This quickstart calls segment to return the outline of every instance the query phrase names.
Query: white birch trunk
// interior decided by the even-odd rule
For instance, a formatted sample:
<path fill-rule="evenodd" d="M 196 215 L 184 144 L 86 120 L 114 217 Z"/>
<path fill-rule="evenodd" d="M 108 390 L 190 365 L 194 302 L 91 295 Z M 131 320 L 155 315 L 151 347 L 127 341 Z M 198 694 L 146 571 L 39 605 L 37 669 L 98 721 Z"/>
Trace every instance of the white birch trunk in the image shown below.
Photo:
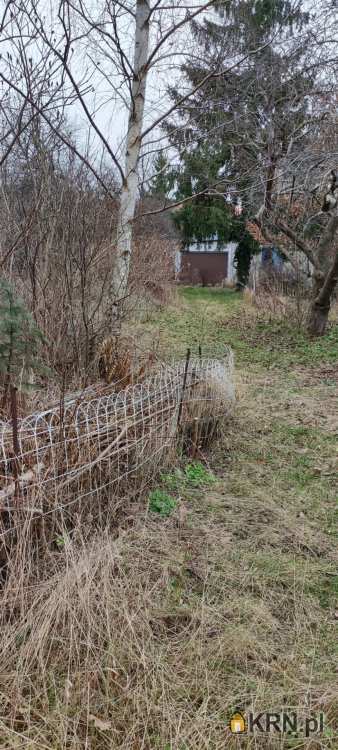
<path fill-rule="evenodd" d="M 126 142 L 125 177 L 122 186 L 118 219 L 116 250 L 116 255 L 110 289 L 110 299 L 109 303 L 112 331 L 117 333 L 120 327 L 124 304 L 128 289 L 128 284 L 132 247 L 132 227 L 138 195 L 138 164 L 141 145 L 147 74 L 146 64 L 148 59 L 149 39 L 149 0 L 136 0 L 136 22 L 134 52 L 134 73 Z"/>

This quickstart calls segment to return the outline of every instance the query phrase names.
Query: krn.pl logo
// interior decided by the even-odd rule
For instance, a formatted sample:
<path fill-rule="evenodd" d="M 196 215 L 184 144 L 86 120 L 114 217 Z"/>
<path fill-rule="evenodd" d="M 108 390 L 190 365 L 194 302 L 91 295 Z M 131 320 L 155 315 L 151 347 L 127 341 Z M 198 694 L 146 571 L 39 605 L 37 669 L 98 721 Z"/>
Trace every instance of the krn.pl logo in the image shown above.
<path fill-rule="evenodd" d="M 238 733 L 242 733 L 246 731 L 246 724 L 244 716 L 239 712 L 237 710 L 236 712 L 232 714 L 229 724 L 230 730 L 233 734 Z"/>

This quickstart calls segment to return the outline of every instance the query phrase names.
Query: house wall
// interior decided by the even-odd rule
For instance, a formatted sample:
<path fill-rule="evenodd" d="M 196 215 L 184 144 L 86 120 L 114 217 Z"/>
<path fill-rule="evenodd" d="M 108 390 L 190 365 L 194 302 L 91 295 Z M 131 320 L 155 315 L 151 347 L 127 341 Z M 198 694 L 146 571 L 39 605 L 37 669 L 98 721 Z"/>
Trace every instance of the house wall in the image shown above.
<path fill-rule="evenodd" d="M 186 283 L 195 284 L 212 285 L 221 284 L 224 280 L 228 278 L 228 252 L 203 252 L 199 251 L 195 252 L 182 251 L 179 278 Z"/>
<path fill-rule="evenodd" d="M 228 254 L 228 266 L 227 270 L 228 272 L 227 276 L 228 280 L 232 282 L 236 282 L 237 277 L 237 273 L 236 269 L 234 265 L 234 261 L 235 253 L 239 242 L 229 242 L 225 247 Z"/>
<path fill-rule="evenodd" d="M 280 274 L 280 279 L 284 278 L 284 282 L 294 282 L 300 279 L 304 285 L 310 284 L 311 277 L 313 270 L 312 266 L 302 253 L 294 250 L 293 257 L 298 266 L 298 274 L 294 266 L 289 261 L 284 261 L 278 253 L 276 249 L 269 246 L 262 246 L 261 251 L 251 259 L 250 273 L 248 285 L 255 291 L 261 280 L 261 276 L 264 271 L 268 272 L 272 270 L 276 275 Z"/>

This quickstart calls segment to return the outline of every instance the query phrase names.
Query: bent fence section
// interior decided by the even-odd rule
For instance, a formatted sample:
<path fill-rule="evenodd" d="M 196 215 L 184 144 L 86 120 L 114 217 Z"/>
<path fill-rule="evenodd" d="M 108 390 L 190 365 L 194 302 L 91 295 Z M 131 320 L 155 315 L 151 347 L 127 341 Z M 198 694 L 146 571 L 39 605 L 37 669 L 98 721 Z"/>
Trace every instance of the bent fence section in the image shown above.
<path fill-rule="evenodd" d="M 139 491 L 168 459 L 172 448 L 183 442 L 187 450 L 196 455 L 217 428 L 221 419 L 228 414 L 234 399 L 233 354 L 228 347 L 222 357 L 218 359 L 197 357 L 162 366 L 144 382 L 129 387 L 117 393 L 111 387 L 89 388 L 84 392 L 68 398 L 62 405 L 25 417 L 18 425 L 17 435 L 19 450 L 13 451 L 12 425 L 5 423 L 0 430 L 0 536 L 8 534 L 11 523 L 8 519 L 17 511 L 25 517 L 45 517 L 69 509 L 75 504 L 77 508 L 90 507 L 92 513 L 104 497 L 107 503 L 113 498 L 119 499 Z"/>

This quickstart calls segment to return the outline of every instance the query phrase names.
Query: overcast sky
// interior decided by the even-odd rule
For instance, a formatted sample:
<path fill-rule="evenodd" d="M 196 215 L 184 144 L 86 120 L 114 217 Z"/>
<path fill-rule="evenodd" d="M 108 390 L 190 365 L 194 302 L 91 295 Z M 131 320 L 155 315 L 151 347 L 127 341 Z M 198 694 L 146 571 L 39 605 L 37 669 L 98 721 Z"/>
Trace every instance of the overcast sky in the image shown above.
<path fill-rule="evenodd" d="M 75 47 L 72 59 L 72 70 L 77 80 L 85 76 L 90 66 L 92 72 L 90 80 L 93 90 L 87 94 L 85 99 L 91 111 L 95 113 L 95 122 L 117 153 L 118 157 L 123 161 L 128 114 L 127 107 L 123 102 L 123 97 L 128 101 L 128 91 L 116 69 L 113 62 L 105 58 L 104 54 L 87 47 L 82 42 Z M 172 84 L 179 77 L 179 69 L 189 48 L 190 54 L 198 53 L 192 39 L 188 24 L 161 50 L 161 58 L 151 70 L 147 80 L 146 101 L 144 119 L 144 127 L 150 125 L 159 115 L 167 110 L 170 102 L 167 92 L 168 83 Z M 91 128 L 80 104 L 76 103 L 69 108 L 68 113 L 79 143 L 84 144 L 89 133 L 93 151 L 99 156 L 100 152 L 100 140 Z M 129 59 L 133 58 L 133 39 L 134 27 L 132 22 L 121 24 L 119 31 L 122 46 Z M 154 25 L 151 38 L 151 50 L 159 33 L 163 33 L 162 29 Z M 163 131 L 159 128 L 149 136 L 148 140 L 164 138 Z M 168 13 L 166 28 L 172 23 L 176 23 L 179 16 L 174 17 Z M 94 71 L 93 62 L 100 65 L 100 70 Z M 182 7 L 187 4 L 187 0 L 182 1 Z M 165 140 L 161 140 L 161 146 L 165 146 Z M 195 8 L 199 3 L 195 2 Z"/>

